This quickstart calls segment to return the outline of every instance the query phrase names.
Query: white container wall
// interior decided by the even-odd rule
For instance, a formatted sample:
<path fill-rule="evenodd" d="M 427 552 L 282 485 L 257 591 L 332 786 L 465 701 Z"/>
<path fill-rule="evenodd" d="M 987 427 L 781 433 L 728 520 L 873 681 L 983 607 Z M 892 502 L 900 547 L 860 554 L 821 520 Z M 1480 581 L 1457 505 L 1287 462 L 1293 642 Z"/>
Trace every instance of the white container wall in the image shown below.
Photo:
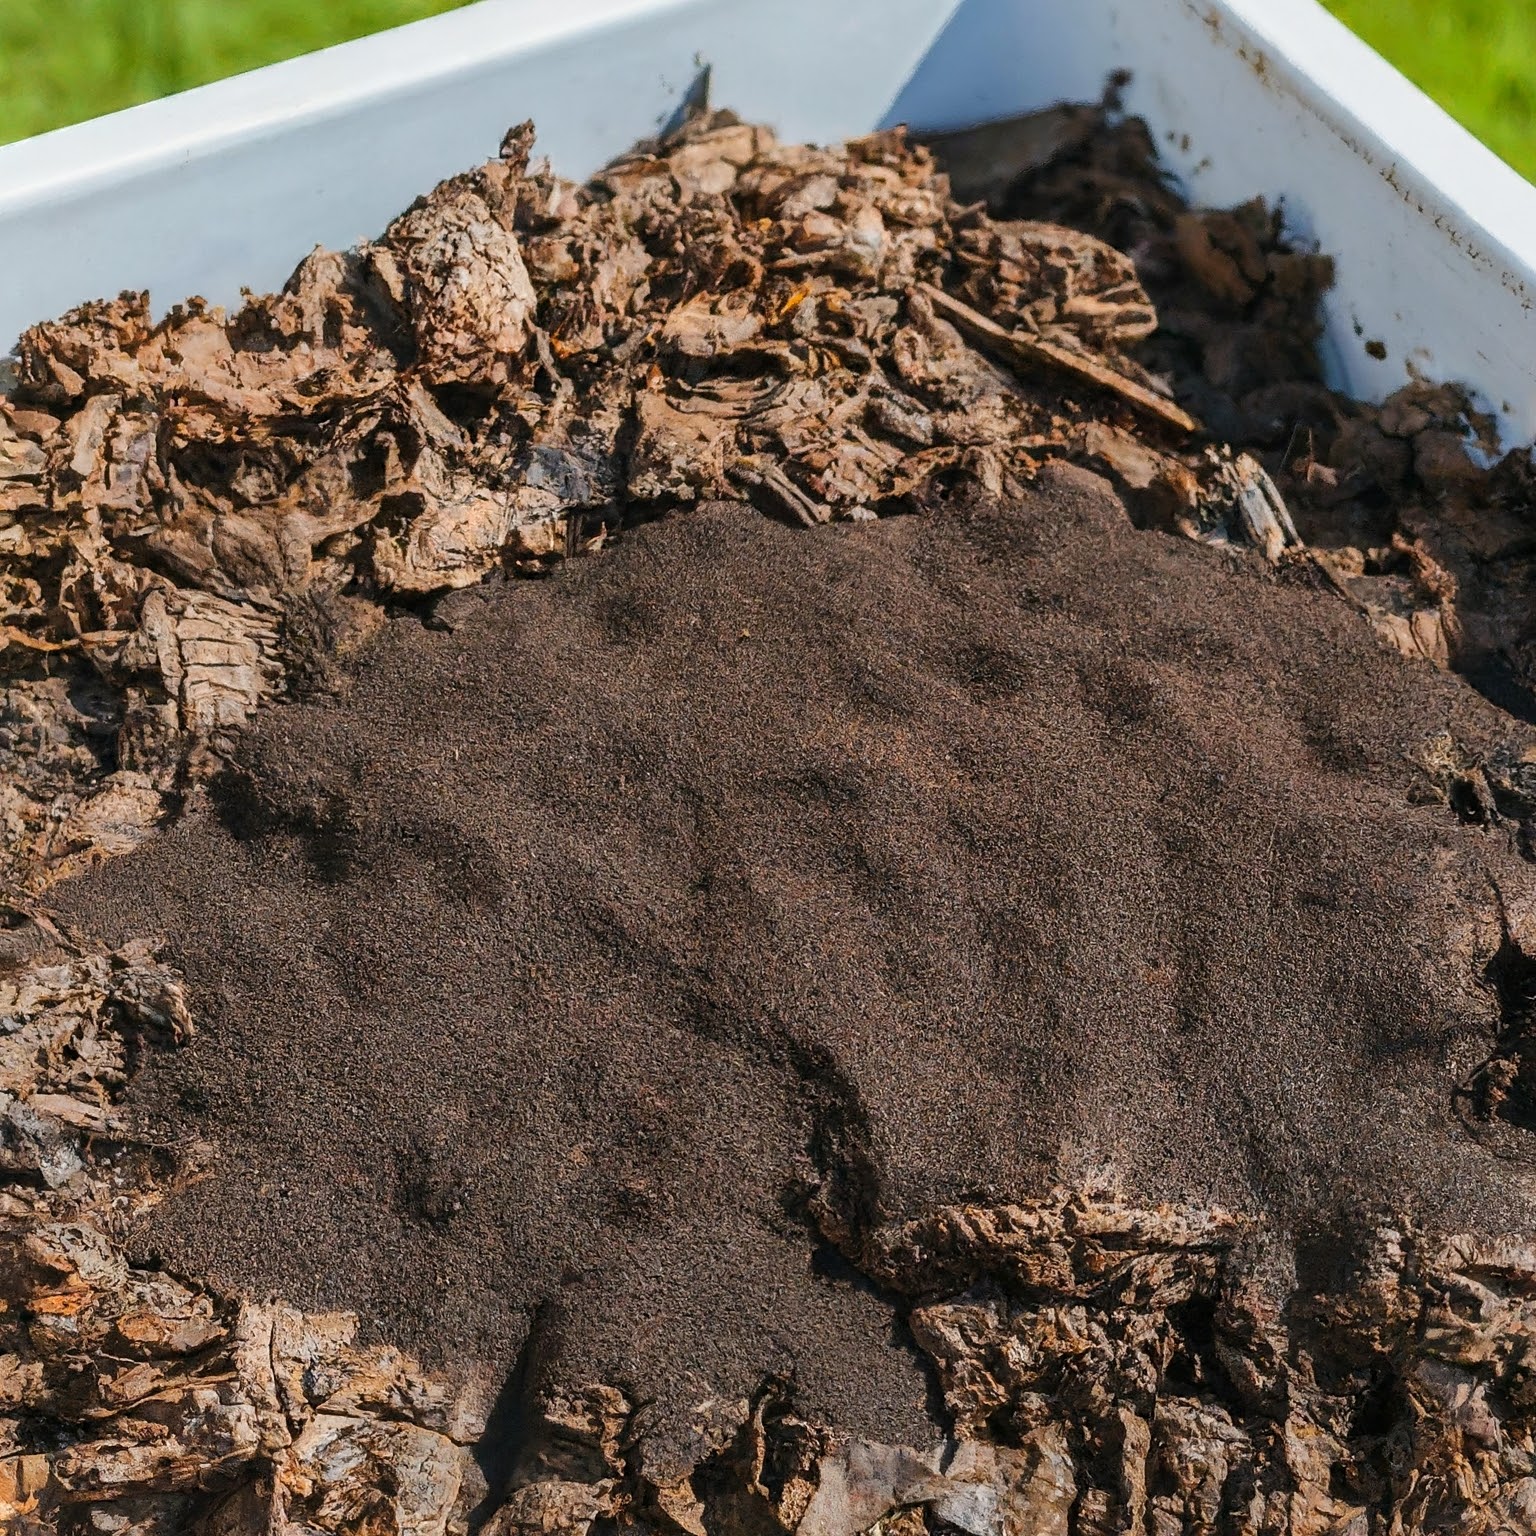
<path fill-rule="evenodd" d="M 1293 231 L 1337 256 L 1339 284 L 1329 303 L 1331 366 L 1344 388 L 1380 399 L 1415 372 L 1470 383 L 1502 416 L 1509 441 L 1536 439 L 1536 192 L 1310 0 L 483 0 L 481 5 L 0 150 L 0 348 L 31 322 L 97 295 L 148 287 L 162 307 L 192 293 L 232 305 L 243 288 L 273 288 L 315 243 L 343 247 L 371 234 L 433 181 L 491 155 L 507 125 L 531 116 L 557 169 L 580 177 L 670 117 L 705 62 L 713 68 L 714 98 L 795 138 L 829 141 L 899 120 L 930 128 L 961 126 L 1070 99 L 1097 99 L 1112 70 L 1132 72 L 1126 105 L 1149 120 L 1172 167 L 1200 201 L 1220 205 L 1260 194 L 1284 201 Z"/>

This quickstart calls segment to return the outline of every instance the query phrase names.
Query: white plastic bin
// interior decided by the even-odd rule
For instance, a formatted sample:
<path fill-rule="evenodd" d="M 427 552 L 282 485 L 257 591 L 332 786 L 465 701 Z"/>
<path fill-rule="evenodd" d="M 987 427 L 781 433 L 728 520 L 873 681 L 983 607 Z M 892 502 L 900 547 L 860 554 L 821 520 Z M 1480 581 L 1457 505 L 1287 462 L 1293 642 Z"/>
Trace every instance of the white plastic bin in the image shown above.
<path fill-rule="evenodd" d="M 372 233 L 436 179 L 491 155 L 510 123 L 531 116 L 558 170 L 581 176 L 671 115 L 703 62 L 713 67 L 714 98 L 795 138 L 829 141 L 899 120 L 930 128 L 961 126 L 1070 99 L 1097 99 L 1110 71 L 1132 71 L 1126 105 L 1149 120 L 1171 165 L 1203 203 L 1235 202 L 1256 194 L 1283 199 L 1294 231 L 1338 257 L 1338 287 L 1329 302 L 1331 365 L 1341 387 L 1380 399 L 1415 372 L 1469 384 L 1502 415 L 1509 441 L 1536 439 L 1536 192 L 1311 0 L 489 0 L 441 17 L 0 149 L 0 349 L 26 325 L 93 296 L 149 287 L 160 306 L 194 293 L 229 305 L 243 288 L 272 288 L 315 243 L 344 246 Z"/>

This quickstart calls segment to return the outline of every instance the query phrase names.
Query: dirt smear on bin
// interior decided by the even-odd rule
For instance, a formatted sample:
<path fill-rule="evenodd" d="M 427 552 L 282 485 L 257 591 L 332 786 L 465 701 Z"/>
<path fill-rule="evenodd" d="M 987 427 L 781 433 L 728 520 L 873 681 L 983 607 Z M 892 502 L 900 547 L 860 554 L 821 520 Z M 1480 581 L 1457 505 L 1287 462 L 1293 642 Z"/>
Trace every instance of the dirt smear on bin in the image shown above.
<path fill-rule="evenodd" d="M 0 422 L 8 909 L 0 960 L 0 1511 L 24 1530 L 308 1536 L 313 1532 L 1002 1533 L 1500 1531 L 1536 1519 L 1536 1295 L 1531 817 L 1536 814 L 1525 629 L 1527 463 L 1477 467 L 1478 418 L 1458 391 L 1414 385 L 1381 408 L 1339 400 L 1316 377 L 1317 304 L 1327 260 L 1288 248 L 1270 210 L 1191 213 L 1161 180 L 1140 126 L 1070 108 L 923 150 L 895 133 L 819 151 L 707 113 L 578 189 L 529 164 L 526 128 L 487 167 L 443 185 L 357 254 L 312 256 L 286 290 L 229 322 L 194 305 L 157 327 L 133 295 L 29 332 Z"/>

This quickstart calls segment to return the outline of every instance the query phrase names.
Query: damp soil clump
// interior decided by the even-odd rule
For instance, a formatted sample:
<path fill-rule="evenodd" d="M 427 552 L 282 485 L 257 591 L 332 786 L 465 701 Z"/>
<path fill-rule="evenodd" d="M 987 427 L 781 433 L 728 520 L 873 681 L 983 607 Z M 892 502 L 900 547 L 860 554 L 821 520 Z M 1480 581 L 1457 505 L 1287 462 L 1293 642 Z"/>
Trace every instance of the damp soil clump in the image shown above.
<path fill-rule="evenodd" d="M 1313 1250 L 1384 1211 L 1431 1229 L 1493 1234 L 1536 1214 L 1455 1113 L 1454 1090 L 1486 1056 L 1500 1017 L 1480 964 L 1497 937 L 1496 891 L 1529 885 L 1507 838 L 1468 835 L 1415 760 L 1440 733 L 1495 746 L 1509 723 L 1458 683 L 1390 654 L 1336 597 L 1135 529 L 1103 480 L 1061 468 L 1018 499 L 812 533 L 724 504 L 634 530 L 606 555 L 541 584 L 495 583 L 385 627 L 339 701 L 287 706 L 250 732 L 206 811 L 58 895 L 69 914 L 111 942 L 153 933 L 189 986 L 199 1040 L 141 1070 L 131 1101 L 165 1130 L 217 1148 L 211 1175 L 169 1198 L 136 1238 L 141 1258 L 311 1307 L 347 1306 L 434 1363 L 511 1368 L 536 1309 L 549 1309 L 544 1365 L 565 1379 L 621 1381 L 653 1400 L 684 1370 L 737 1394 L 776 1372 L 796 1377 L 808 1408 L 879 1440 L 911 1439 L 924 1389 L 880 1300 L 816 1257 L 825 1248 L 856 1264 L 870 1232 L 944 1206 L 1017 1198 L 1108 1179 L 1135 1203 L 1228 1207 Z"/>

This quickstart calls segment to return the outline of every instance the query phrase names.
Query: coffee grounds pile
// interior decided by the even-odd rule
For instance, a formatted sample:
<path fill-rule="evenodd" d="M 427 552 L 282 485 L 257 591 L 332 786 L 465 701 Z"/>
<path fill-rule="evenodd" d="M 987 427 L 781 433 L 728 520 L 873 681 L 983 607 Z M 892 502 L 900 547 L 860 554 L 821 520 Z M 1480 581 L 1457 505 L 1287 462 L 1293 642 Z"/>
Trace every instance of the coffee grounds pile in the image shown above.
<path fill-rule="evenodd" d="M 791 1372 L 808 1413 L 888 1442 L 919 1436 L 925 1385 L 884 1305 L 852 1281 L 817 1220 L 854 1256 L 861 1232 L 951 1203 L 1036 1196 L 1107 1173 L 1134 1201 L 1227 1205 L 1313 1251 L 1384 1209 L 1439 1229 L 1494 1233 L 1536 1215 L 1454 1115 L 1453 1090 L 1487 1053 L 1500 1016 L 1478 961 L 1497 940 L 1495 884 L 1521 880 L 1518 858 L 1456 822 L 1413 761 L 1439 732 L 1490 745 L 1508 723 L 1466 688 L 1388 653 L 1335 596 L 1134 528 L 1102 480 L 1061 468 L 1020 501 L 808 533 L 726 505 L 637 529 L 608 554 L 541 584 L 494 584 L 387 627 L 341 702 L 285 707 L 252 733 L 210 810 L 61 894 L 66 910 L 108 940 L 164 934 L 201 1028 L 194 1046 L 147 1063 L 132 1098 L 170 1134 L 206 1137 L 218 1150 L 212 1176 L 177 1193 L 139 1235 L 139 1255 L 226 1286 L 358 1310 L 385 1336 L 445 1365 L 509 1371 L 537 1316 L 541 1370 L 562 1381 L 619 1380 L 637 1400 L 664 1399 L 688 1373 L 731 1395 Z"/>

